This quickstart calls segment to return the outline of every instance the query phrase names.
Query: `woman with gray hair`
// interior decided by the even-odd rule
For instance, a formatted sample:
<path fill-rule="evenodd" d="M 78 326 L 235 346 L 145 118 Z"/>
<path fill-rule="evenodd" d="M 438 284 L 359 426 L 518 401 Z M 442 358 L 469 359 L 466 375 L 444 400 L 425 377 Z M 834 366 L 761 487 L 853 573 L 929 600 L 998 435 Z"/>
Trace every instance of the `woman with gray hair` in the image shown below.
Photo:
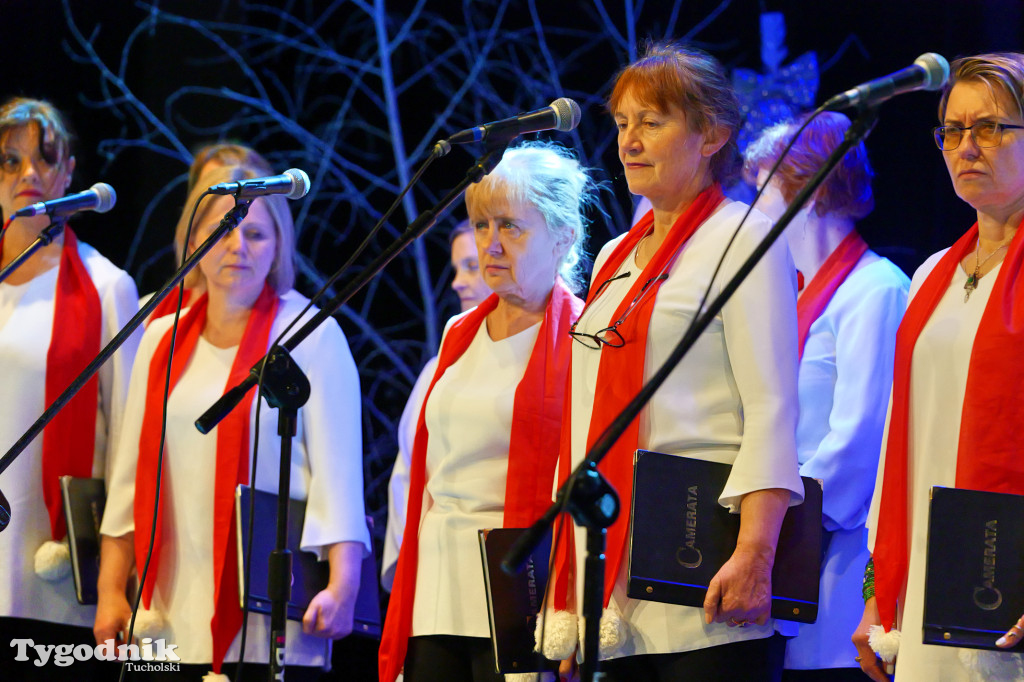
<path fill-rule="evenodd" d="M 585 225 L 584 209 L 592 199 L 592 184 L 585 170 L 562 147 L 534 142 L 507 151 L 493 172 L 467 190 L 466 201 L 484 280 L 494 293 L 472 310 L 448 322 L 437 366 L 420 415 L 413 451 L 405 531 L 380 650 L 380 679 L 393 682 L 404 664 L 405 682 L 502 680 L 495 672 L 477 536 L 477 529 L 528 526 L 550 505 L 571 339 L 567 332 L 583 306 L 570 290 L 578 284 Z"/>

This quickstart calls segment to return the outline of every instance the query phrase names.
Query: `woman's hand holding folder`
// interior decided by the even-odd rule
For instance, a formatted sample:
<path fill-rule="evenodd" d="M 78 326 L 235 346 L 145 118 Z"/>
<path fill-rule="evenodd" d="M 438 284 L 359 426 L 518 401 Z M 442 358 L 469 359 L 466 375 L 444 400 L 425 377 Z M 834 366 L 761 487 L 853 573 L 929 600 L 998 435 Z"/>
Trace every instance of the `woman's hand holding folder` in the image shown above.
<path fill-rule="evenodd" d="M 1018 644 L 1024 634 L 1024 615 L 1010 629 L 1006 634 L 999 638 L 996 642 L 996 646 L 1003 648 L 1011 648 Z"/>
<path fill-rule="evenodd" d="M 784 489 L 765 489 L 748 493 L 741 502 L 740 528 L 735 551 L 710 582 L 704 604 L 706 623 L 729 621 L 731 626 L 743 627 L 752 622 L 762 626 L 769 618 L 771 606 L 771 578 L 779 532 L 789 503 L 790 492 Z"/>

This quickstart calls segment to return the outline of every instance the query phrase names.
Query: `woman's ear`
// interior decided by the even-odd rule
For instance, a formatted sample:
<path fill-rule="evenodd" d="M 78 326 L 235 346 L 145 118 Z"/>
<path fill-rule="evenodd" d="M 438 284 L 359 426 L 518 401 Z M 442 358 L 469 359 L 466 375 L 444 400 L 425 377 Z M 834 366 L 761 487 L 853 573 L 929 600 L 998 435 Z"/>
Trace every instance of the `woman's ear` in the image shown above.
<path fill-rule="evenodd" d="M 74 156 L 71 156 L 68 160 L 66 168 L 67 168 L 65 180 L 65 184 L 64 189 L 65 191 L 70 187 L 73 175 L 74 170 L 76 166 L 76 160 Z"/>
<path fill-rule="evenodd" d="M 704 137 L 704 143 L 701 150 L 701 155 L 707 158 L 714 156 L 729 140 L 731 134 L 728 128 L 724 126 L 716 126 L 706 133 Z"/>
<path fill-rule="evenodd" d="M 568 226 L 564 226 L 557 232 L 556 243 L 556 248 L 560 256 L 563 257 L 569 252 L 575 240 L 575 228 Z"/>

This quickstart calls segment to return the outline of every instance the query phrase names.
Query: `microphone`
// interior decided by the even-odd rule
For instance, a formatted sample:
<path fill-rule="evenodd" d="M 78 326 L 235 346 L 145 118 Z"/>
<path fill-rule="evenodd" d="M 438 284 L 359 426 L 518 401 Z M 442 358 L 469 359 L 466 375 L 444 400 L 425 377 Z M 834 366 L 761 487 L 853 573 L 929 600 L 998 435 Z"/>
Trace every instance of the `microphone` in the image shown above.
<path fill-rule="evenodd" d="M 461 131 L 438 143 L 446 152 L 451 144 L 465 144 L 477 142 L 506 142 L 522 134 L 554 129 L 563 132 L 571 131 L 577 127 L 581 118 L 581 109 L 574 100 L 567 98 L 558 98 L 547 107 Z"/>
<path fill-rule="evenodd" d="M 110 185 L 102 182 L 94 184 L 90 189 L 78 193 L 47 201 L 35 203 L 14 212 L 11 218 L 32 217 L 45 212 L 52 218 L 58 218 L 67 216 L 77 212 L 91 210 L 102 214 L 108 211 L 116 204 L 116 192 Z"/>
<path fill-rule="evenodd" d="M 933 91 L 942 88 L 947 82 L 949 75 L 949 64 L 945 58 L 935 53 L 925 53 L 917 58 L 912 65 L 894 73 L 865 83 L 833 97 L 824 104 L 824 111 L 835 111 L 856 106 L 860 107 L 878 104 L 896 95 L 919 90 Z"/>
<path fill-rule="evenodd" d="M 310 182 L 308 175 L 300 169 L 292 168 L 279 175 L 243 180 L 235 182 L 226 182 L 211 186 L 208 190 L 209 194 L 222 195 L 233 195 L 238 198 L 250 199 L 268 195 L 283 194 L 289 199 L 298 199 L 303 197 L 309 192 Z"/>

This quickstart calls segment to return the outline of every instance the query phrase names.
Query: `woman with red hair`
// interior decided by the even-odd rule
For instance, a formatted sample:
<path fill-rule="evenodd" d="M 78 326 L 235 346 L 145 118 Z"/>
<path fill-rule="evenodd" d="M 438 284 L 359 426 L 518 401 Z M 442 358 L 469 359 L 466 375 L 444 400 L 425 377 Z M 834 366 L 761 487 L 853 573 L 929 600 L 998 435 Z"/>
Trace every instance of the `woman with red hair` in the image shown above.
<path fill-rule="evenodd" d="M 786 682 L 864 680 L 855 658 L 858 652 L 845 638 L 860 619 L 862 607 L 859 588 L 868 554 L 865 522 L 874 484 L 890 385 L 896 332 L 906 306 L 909 280 L 896 265 L 872 252 L 857 231 L 855 223 L 873 210 L 872 173 L 863 142 L 848 151 L 805 206 L 790 223 L 784 234 L 803 283 L 797 302 L 799 363 L 798 388 L 800 415 L 797 427 L 797 449 L 801 475 L 822 480 L 825 551 L 823 555 L 818 616 L 814 624 L 800 626 L 800 635 L 786 645 Z M 842 141 L 851 121 L 840 113 L 825 112 L 812 120 L 796 139 L 755 206 L 775 220 Z M 745 171 L 761 186 L 804 119 L 770 127 L 747 149 Z"/>
<path fill-rule="evenodd" d="M 794 439 L 796 419 L 796 291 L 793 264 L 783 243 L 774 245 L 599 465 L 621 498 L 621 511 L 608 532 L 601 668 L 609 680 L 778 680 L 785 643 L 776 630 L 789 627 L 769 618 L 772 569 L 780 524 L 788 506 L 803 499 Z M 702 52 L 673 46 L 653 46 L 645 56 L 619 73 L 607 107 L 618 130 L 618 151 L 630 192 L 650 199 L 653 209 L 634 228 L 602 249 L 596 261 L 587 305 L 574 328 L 570 389 L 569 437 L 563 436 L 563 473 L 578 464 L 595 440 L 664 361 L 699 310 L 706 290 L 714 298 L 771 227 L 767 218 L 755 212 L 739 227 L 748 206 L 725 199 L 720 186 L 740 169 L 736 140 L 740 119 L 737 101 L 719 63 Z M 702 609 L 626 597 L 626 550 L 633 476 L 633 454 L 638 448 L 731 464 L 731 474 L 717 501 L 741 516 L 737 548 L 712 581 Z M 576 606 L 580 605 L 585 532 L 576 528 Z M 563 642 L 544 642 L 548 657 L 566 653 Z M 572 607 L 571 603 L 556 592 L 554 608 Z"/>

